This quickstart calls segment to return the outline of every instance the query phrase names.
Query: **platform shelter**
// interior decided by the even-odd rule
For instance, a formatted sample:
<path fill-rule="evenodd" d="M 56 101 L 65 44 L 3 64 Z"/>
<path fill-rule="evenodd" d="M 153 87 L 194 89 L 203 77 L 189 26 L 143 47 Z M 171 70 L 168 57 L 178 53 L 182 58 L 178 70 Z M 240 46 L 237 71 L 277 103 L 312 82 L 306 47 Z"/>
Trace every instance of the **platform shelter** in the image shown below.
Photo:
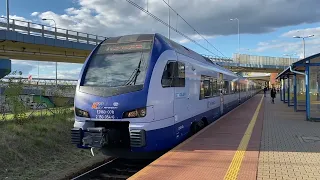
<path fill-rule="evenodd" d="M 293 107 L 295 111 L 306 111 L 306 121 L 320 121 L 320 91 L 319 87 L 320 79 L 320 53 L 317 54 L 313 55 L 295 62 L 279 74 L 276 78 L 280 80 L 281 84 L 280 93 L 280 98 L 283 103 L 287 103 L 288 105 Z"/>

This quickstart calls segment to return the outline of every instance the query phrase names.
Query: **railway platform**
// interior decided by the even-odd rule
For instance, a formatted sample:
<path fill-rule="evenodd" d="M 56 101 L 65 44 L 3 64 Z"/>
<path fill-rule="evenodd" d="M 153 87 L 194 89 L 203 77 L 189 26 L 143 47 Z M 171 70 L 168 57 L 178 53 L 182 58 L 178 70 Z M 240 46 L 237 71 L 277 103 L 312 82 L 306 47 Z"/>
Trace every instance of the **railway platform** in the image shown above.
<path fill-rule="evenodd" d="M 260 94 L 258 94 L 219 119 L 156 160 L 128 179 L 132 180 L 137 179 L 141 180 L 148 179 L 171 179 L 241 179 L 250 180 L 257 179 L 261 180 L 270 179 L 320 179 L 320 122 L 315 122 L 305 121 L 305 112 L 296 112 L 281 101 L 278 96 L 272 105 L 270 96 L 264 97 Z"/>

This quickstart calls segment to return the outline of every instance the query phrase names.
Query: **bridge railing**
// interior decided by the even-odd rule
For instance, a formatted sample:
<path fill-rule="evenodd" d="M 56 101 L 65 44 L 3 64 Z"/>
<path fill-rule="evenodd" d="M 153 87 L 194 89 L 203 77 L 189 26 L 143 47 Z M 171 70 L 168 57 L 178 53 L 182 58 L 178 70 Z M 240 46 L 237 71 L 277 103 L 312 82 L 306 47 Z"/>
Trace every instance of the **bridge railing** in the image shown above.
<path fill-rule="evenodd" d="M 208 55 L 202 54 L 202 56 L 206 57 L 215 62 L 233 62 L 233 59 L 232 58 L 222 57 Z"/>
<path fill-rule="evenodd" d="M 266 65 L 277 66 L 284 66 L 286 67 L 299 60 L 301 59 L 297 58 L 277 57 L 259 56 L 244 54 L 234 54 L 232 58 L 224 57 L 213 56 L 207 55 L 202 55 L 210 59 L 215 62 L 223 62 L 225 66 L 226 65 L 234 63 L 238 63 L 246 65 L 262 66 Z"/>
<path fill-rule="evenodd" d="M 259 65 L 263 65 L 282 66 L 288 66 L 295 62 L 299 60 L 298 58 L 277 57 L 262 56 L 259 56 L 244 54 L 234 54 L 233 56 L 234 62 L 242 64 Z"/>
<path fill-rule="evenodd" d="M 25 34 L 37 36 L 50 38 L 70 41 L 72 42 L 76 42 L 94 45 L 96 45 L 107 38 L 107 37 L 81 32 L 55 27 L 45 25 L 36 23 L 30 21 L 26 21 L 14 19 L 9 19 L 9 30 Z M 0 17 L 0 30 L 7 30 L 7 18 L 4 17 Z"/>

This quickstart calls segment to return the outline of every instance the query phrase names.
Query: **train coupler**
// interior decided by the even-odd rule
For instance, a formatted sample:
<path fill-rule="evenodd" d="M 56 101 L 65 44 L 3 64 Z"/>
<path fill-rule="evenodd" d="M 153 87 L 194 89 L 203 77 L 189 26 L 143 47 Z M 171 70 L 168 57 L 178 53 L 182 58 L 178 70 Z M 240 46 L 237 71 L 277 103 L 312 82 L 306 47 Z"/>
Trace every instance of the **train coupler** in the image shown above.
<path fill-rule="evenodd" d="M 96 148 L 100 148 L 104 146 L 106 144 L 108 144 L 108 140 L 106 132 L 106 129 L 103 127 L 96 127 L 92 128 L 87 128 L 87 131 L 84 132 L 84 136 L 82 139 L 82 143 L 84 146 L 88 146 Z"/>

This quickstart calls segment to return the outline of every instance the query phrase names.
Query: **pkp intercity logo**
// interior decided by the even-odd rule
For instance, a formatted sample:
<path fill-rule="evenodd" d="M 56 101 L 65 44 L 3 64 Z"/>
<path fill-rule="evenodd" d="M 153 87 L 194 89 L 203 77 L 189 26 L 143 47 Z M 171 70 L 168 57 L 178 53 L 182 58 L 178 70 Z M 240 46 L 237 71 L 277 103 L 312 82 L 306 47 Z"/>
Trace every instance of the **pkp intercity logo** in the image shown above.
<path fill-rule="evenodd" d="M 100 109 L 100 107 L 105 103 L 101 102 L 93 102 L 92 107 L 92 109 Z"/>

